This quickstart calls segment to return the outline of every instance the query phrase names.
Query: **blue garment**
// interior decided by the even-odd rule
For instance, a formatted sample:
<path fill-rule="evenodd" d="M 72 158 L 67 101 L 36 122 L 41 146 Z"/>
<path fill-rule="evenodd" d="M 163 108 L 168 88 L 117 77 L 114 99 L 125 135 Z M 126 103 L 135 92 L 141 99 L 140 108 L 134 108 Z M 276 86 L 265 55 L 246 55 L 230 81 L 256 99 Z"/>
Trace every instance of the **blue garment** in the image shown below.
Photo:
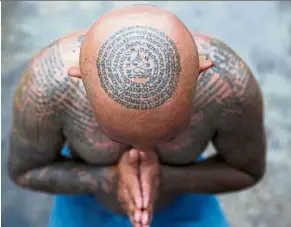
<path fill-rule="evenodd" d="M 186 194 L 180 194 L 170 206 L 162 210 L 155 212 L 151 226 L 152 227 L 230 227 L 221 209 L 218 199 L 214 196 L 210 195 Z M 56 196 L 53 210 L 50 219 L 49 227 L 131 227 L 128 217 L 124 215 L 115 214 L 107 210 L 99 203 L 98 203 L 93 195 L 60 195 Z M 63 153 L 64 155 L 68 156 L 69 152 L 67 148 L 64 148 Z"/>

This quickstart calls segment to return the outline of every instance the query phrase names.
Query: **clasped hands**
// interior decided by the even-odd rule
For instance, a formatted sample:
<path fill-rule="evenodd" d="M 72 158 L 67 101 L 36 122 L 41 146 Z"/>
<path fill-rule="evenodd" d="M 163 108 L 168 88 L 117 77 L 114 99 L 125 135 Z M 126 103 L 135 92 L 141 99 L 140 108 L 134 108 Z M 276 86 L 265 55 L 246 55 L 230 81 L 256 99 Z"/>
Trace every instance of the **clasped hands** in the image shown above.
<path fill-rule="evenodd" d="M 154 151 L 146 151 L 146 152 L 135 149 L 132 149 L 125 153 L 124 153 L 119 162 L 118 169 L 118 189 L 117 193 L 118 199 L 129 217 L 131 222 L 134 227 L 147 227 L 150 225 L 152 217 L 154 203 L 157 198 L 159 190 L 160 175 L 160 166 L 158 158 Z"/>

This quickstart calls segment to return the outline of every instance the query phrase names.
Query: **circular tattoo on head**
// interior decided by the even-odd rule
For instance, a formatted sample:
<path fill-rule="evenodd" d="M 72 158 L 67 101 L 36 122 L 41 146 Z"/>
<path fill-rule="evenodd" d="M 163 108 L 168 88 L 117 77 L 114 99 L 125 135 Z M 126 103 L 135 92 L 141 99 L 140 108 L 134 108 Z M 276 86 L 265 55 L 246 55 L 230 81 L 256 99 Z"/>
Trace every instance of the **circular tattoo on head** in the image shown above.
<path fill-rule="evenodd" d="M 158 107 L 166 102 L 173 94 L 176 88 L 181 70 L 180 63 L 180 57 L 177 49 L 173 41 L 164 33 L 154 28 L 147 26 L 131 26 L 123 29 L 113 34 L 103 45 L 98 53 L 97 62 L 97 67 L 101 85 L 105 92 L 114 100 L 125 107 L 133 109 L 144 110 L 152 109 Z"/>

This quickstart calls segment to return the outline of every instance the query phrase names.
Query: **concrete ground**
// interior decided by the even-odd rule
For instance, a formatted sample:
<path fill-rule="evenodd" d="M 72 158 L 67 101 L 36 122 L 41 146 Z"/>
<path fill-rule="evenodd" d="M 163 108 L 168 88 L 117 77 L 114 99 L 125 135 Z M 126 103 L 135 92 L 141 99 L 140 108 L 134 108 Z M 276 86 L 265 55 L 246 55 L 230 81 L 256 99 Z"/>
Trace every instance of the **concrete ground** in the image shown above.
<path fill-rule="evenodd" d="M 189 28 L 212 35 L 222 40 L 232 47 L 251 67 L 262 88 L 265 100 L 265 117 L 268 139 L 268 167 L 266 176 L 260 184 L 250 190 L 221 197 L 222 202 L 232 226 L 237 227 L 291 227 L 291 129 L 291 29 L 291 2 L 281 2 L 277 1 L 267 2 L 171 2 L 156 2 L 152 3 L 175 13 Z M 7 169 L 8 137 L 10 125 L 13 90 L 27 61 L 42 48 L 59 37 L 73 31 L 89 27 L 98 17 L 109 10 L 125 5 L 133 4 L 133 2 L 14 2 L 2 2 L 2 76 L 2 128 L 1 146 L 2 150 L 2 227 L 47 227 L 48 218 L 52 203 L 52 198 L 48 195 L 23 190 L 14 186 L 7 177 Z"/>

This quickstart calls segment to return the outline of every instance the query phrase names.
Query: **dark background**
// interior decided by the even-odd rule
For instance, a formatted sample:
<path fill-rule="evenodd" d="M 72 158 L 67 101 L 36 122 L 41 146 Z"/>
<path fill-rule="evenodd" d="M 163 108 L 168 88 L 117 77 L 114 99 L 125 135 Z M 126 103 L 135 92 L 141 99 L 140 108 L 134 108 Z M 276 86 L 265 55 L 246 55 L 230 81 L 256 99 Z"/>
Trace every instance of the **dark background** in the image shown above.
<path fill-rule="evenodd" d="M 265 117 L 268 139 L 268 169 L 264 180 L 258 185 L 250 190 L 221 197 L 223 205 L 233 227 L 291 227 L 291 221 L 291 110 L 291 2 L 173 2 L 154 2 L 150 3 L 173 12 L 191 29 L 209 34 L 222 40 L 232 47 L 251 67 L 262 88 L 265 100 Z M 109 10 L 125 5 L 133 4 L 135 2 L 13 2 L 2 2 L 2 78 L 2 103 L 1 145 L 2 151 L 2 227 L 46 227 L 52 203 L 52 197 L 47 195 L 23 190 L 13 185 L 7 175 L 8 136 L 10 127 L 13 91 L 28 60 L 40 50 L 54 40 L 72 31 L 87 28 L 101 15 Z"/>

